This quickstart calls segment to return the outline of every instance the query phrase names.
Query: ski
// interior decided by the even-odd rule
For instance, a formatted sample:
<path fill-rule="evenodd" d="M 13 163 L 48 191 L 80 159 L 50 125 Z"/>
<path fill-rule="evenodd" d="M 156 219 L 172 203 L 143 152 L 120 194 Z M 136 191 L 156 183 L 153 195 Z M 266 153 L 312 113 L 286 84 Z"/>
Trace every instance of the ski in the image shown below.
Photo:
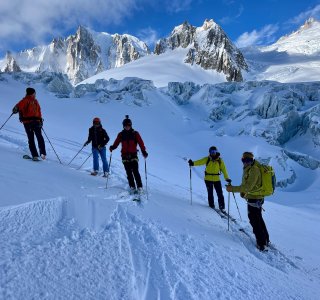
<path fill-rule="evenodd" d="M 23 159 L 31 160 L 32 161 L 37 161 L 35 162 L 40 161 L 42 161 L 38 158 L 32 158 L 31 156 L 27 155 L 23 155 Z"/>
<path fill-rule="evenodd" d="M 132 201 L 139 202 L 141 202 L 141 195 L 137 189 L 134 189 L 130 191 L 129 194 L 131 197 L 132 195 Z"/>
<path fill-rule="evenodd" d="M 244 234 L 248 237 L 251 238 L 251 237 L 248 232 L 247 233 L 245 229 L 241 227 L 240 226 L 240 225 L 234 217 L 233 217 L 225 211 L 221 211 L 220 209 L 213 208 L 213 209 L 222 219 L 226 219 L 227 220 L 229 215 L 230 220 L 236 225 L 239 227 L 238 230 Z"/>
<path fill-rule="evenodd" d="M 221 211 L 222 215 L 223 214 L 228 218 L 229 217 L 231 221 L 237 224 L 238 224 L 236 219 L 229 214 L 225 211 Z"/>
<path fill-rule="evenodd" d="M 227 219 L 227 215 L 226 217 L 219 209 L 213 208 L 212 209 L 223 219 Z"/>

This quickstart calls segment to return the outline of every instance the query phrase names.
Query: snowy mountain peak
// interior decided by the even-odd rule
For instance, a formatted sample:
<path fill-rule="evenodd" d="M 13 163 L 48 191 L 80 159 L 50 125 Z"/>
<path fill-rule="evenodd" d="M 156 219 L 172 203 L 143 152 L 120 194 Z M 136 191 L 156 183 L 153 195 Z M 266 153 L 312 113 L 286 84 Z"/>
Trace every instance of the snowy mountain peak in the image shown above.
<path fill-rule="evenodd" d="M 13 54 L 9 51 L 7 51 L 5 58 L 5 66 L 3 70 L 8 73 L 17 72 L 21 72 L 21 70 L 16 61 L 12 55 Z"/>
<path fill-rule="evenodd" d="M 26 72 L 45 71 L 62 73 L 66 74 L 73 83 L 77 83 L 102 71 L 121 66 L 127 63 L 149 54 L 150 52 L 146 44 L 135 37 L 126 34 L 124 35 L 117 34 L 113 35 L 106 33 L 98 33 L 80 25 L 75 34 L 64 39 L 60 38 L 54 38 L 52 42 L 46 46 L 41 46 L 12 55 L 9 62 L 7 56 L 4 60 L 0 61 L 1 71 L 9 72 L 20 69 Z"/>
<path fill-rule="evenodd" d="M 155 47 L 154 53 L 158 55 L 164 53 L 169 50 L 174 50 L 180 47 L 189 49 L 184 61 L 186 63 L 199 65 L 204 69 L 208 70 L 209 69 L 224 73 L 228 81 L 242 81 L 242 70 L 247 70 L 247 65 L 241 52 L 234 46 L 220 26 L 212 20 L 205 20 L 201 27 L 195 27 L 186 22 L 174 28 L 169 37 L 158 41 Z"/>
<path fill-rule="evenodd" d="M 301 26 L 299 31 L 307 29 L 313 26 L 313 25 L 317 25 L 317 22 L 319 25 L 319 20 L 318 22 L 315 18 L 311 17 L 308 19 L 307 19 L 305 23 L 303 23 L 305 24 Z"/>
<path fill-rule="evenodd" d="M 269 46 L 262 48 L 262 51 L 271 51 L 286 52 L 296 54 L 312 55 L 320 52 L 320 46 L 319 42 L 320 36 L 320 22 L 313 18 L 308 18 L 305 22 L 299 29 L 295 31 L 288 35 L 282 37 L 275 43 Z"/>
<path fill-rule="evenodd" d="M 203 24 L 202 26 L 203 30 L 206 30 L 219 26 L 218 24 L 213 21 L 213 19 L 206 19 Z"/>

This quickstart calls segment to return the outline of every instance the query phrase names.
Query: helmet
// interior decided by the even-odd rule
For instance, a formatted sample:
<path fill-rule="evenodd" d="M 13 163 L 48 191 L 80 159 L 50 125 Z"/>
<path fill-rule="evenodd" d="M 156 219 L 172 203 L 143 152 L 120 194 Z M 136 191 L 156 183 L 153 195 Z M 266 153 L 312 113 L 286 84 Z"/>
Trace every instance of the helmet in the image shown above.
<path fill-rule="evenodd" d="M 122 125 L 123 123 L 123 127 L 128 126 L 126 125 L 132 126 L 132 121 L 130 120 L 128 115 L 125 116 L 127 117 L 123 120 Z"/>
<path fill-rule="evenodd" d="M 93 119 L 93 123 L 97 123 L 96 124 L 98 123 L 101 124 L 101 122 L 100 118 L 96 117 Z"/>
<path fill-rule="evenodd" d="M 217 147 L 213 146 L 212 145 L 209 149 L 209 153 L 213 155 L 217 153 L 218 151 L 217 152 Z"/>

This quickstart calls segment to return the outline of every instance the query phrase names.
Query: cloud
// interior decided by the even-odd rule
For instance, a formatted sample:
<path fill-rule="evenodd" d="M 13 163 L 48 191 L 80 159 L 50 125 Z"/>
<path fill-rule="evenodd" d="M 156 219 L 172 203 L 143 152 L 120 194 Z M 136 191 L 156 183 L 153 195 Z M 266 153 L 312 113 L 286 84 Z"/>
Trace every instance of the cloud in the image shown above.
<path fill-rule="evenodd" d="M 288 24 L 296 24 L 300 25 L 305 22 L 305 21 L 311 17 L 313 17 L 316 19 L 320 19 L 320 4 L 319 4 L 314 7 L 307 10 L 301 13 L 295 17 L 291 19 L 286 22 Z"/>
<path fill-rule="evenodd" d="M 156 30 L 155 30 L 150 27 L 143 29 L 138 32 L 137 35 L 139 38 L 140 39 L 144 41 L 149 47 L 153 47 L 156 42 L 159 38 L 159 36 Z M 150 49 L 151 51 L 154 49 Z"/>
<path fill-rule="evenodd" d="M 274 41 L 275 39 L 275 34 L 279 29 L 279 25 L 270 24 L 265 26 L 260 30 L 259 31 L 255 30 L 254 30 L 250 32 L 246 32 L 239 36 L 235 43 L 239 48 L 255 45 L 269 44 L 269 43 Z"/>
<path fill-rule="evenodd" d="M 17 44 L 22 41 L 26 42 L 41 43 L 47 39 L 47 37 L 62 36 L 68 31 L 81 24 L 90 27 L 90 25 L 96 23 L 105 25 L 112 24 L 118 24 L 138 10 L 141 5 L 149 0 L 52 0 L 1 0 L 0 11 L 0 35 L 2 46 L 16 43 Z"/>
<path fill-rule="evenodd" d="M 241 16 L 244 10 L 243 4 L 242 6 L 241 4 L 236 15 L 231 17 L 229 16 L 224 17 L 219 20 L 220 23 L 225 25 L 228 24 L 232 23 L 233 22 Z"/>
<path fill-rule="evenodd" d="M 166 8 L 166 10 L 171 13 L 178 13 L 184 11 L 190 10 L 191 9 L 191 5 L 194 0 L 166 0 L 165 2 Z"/>

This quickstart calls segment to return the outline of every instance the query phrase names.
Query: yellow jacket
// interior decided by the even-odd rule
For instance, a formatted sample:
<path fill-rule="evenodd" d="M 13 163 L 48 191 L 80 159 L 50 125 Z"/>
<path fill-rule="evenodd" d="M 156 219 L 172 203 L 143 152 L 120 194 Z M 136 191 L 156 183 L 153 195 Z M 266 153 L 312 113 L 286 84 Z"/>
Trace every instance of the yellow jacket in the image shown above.
<path fill-rule="evenodd" d="M 261 173 L 259 168 L 255 161 L 253 164 L 246 167 L 245 167 L 243 171 L 242 182 L 240 186 L 232 186 L 232 191 L 235 192 L 240 192 L 243 197 L 243 198 L 250 199 L 260 199 L 264 197 L 260 195 L 259 196 L 259 191 L 262 184 Z"/>
<path fill-rule="evenodd" d="M 209 156 L 207 156 L 199 160 L 194 161 L 194 166 L 198 166 L 207 164 L 205 170 L 205 177 L 204 179 L 208 181 L 220 181 L 220 177 L 221 171 L 224 176 L 225 180 L 229 178 L 224 161 L 221 158 L 213 159 Z M 208 158 L 209 159 L 209 163 L 207 165 Z"/>

